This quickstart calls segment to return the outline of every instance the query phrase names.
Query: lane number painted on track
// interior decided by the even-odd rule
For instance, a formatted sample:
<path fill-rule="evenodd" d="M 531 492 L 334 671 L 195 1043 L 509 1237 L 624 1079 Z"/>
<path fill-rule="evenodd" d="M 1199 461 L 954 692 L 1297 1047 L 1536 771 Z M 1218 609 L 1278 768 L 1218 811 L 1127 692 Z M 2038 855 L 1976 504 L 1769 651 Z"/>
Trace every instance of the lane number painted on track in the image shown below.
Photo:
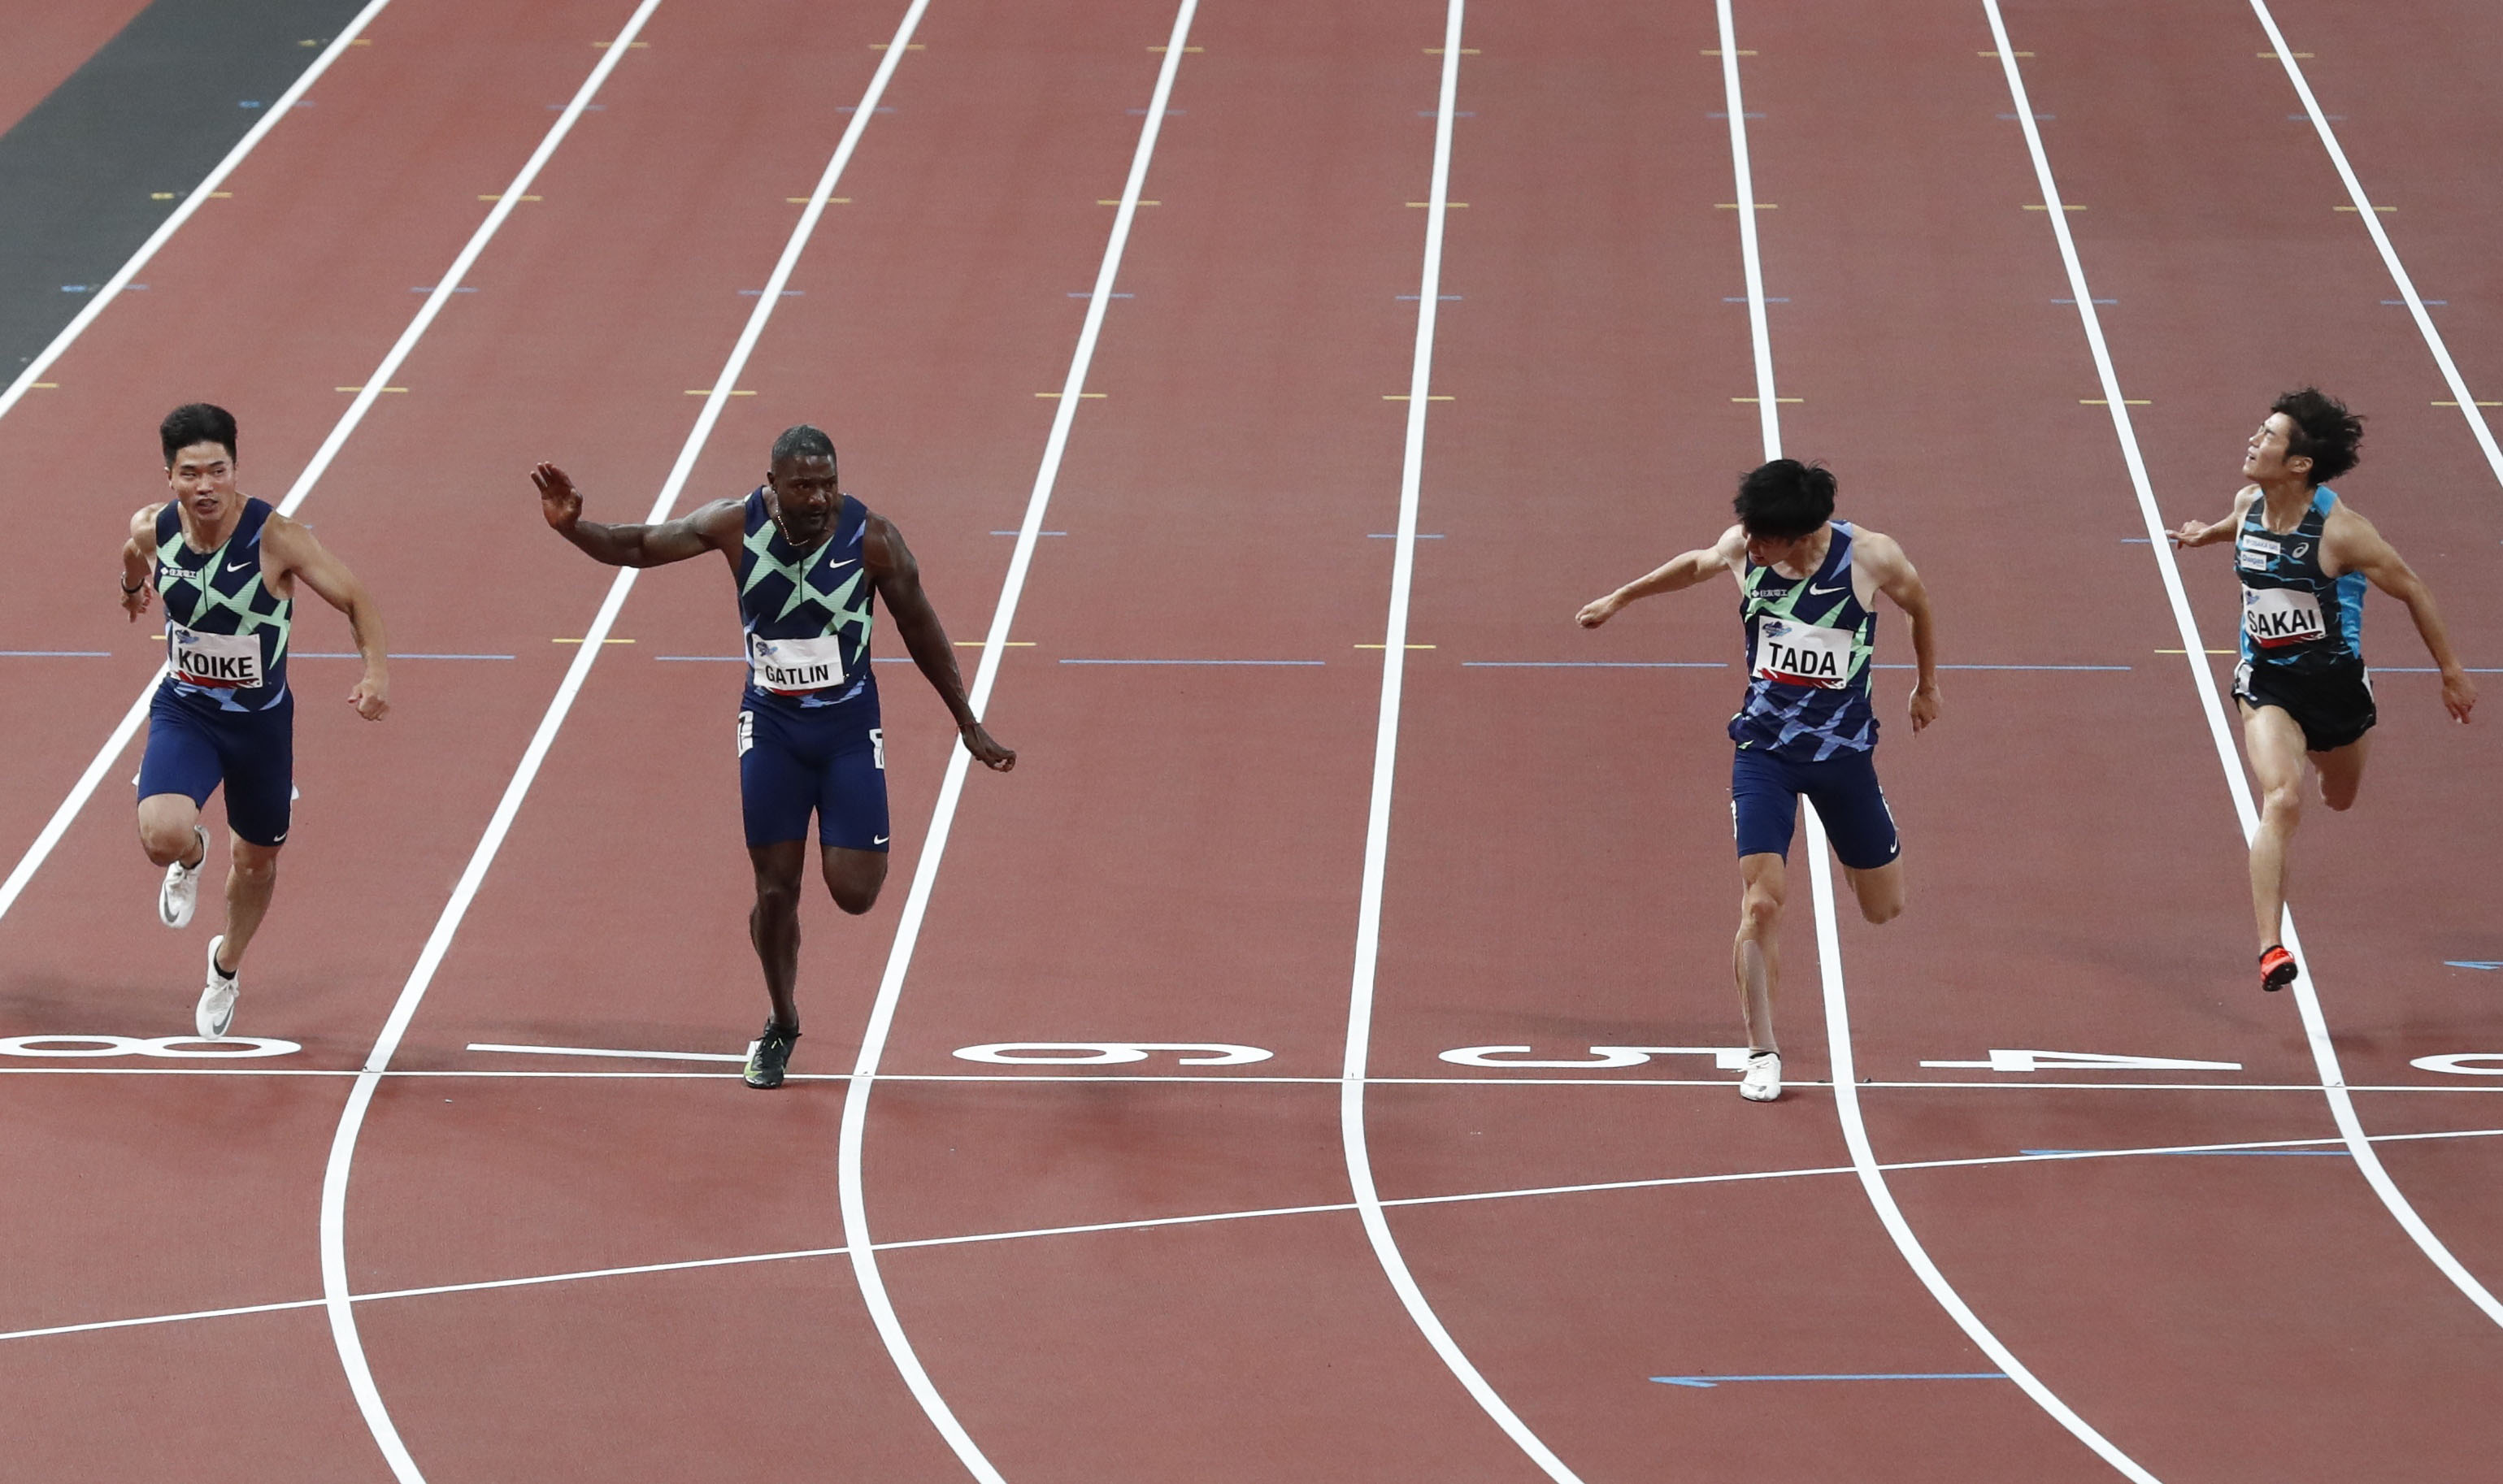
<path fill-rule="evenodd" d="M 1532 1059 L 1526 1055 L 1535 1049 L 1527 1045 L 1493 1045 L 1453 1049 L 1439 1053 L 1439 1060 L 1455 1064 L 1493 1068 L 1622 1068 L 1644 1064 L 1657 1056 L 1703 1056 L 1713 1058 L 1717 1069 L 1743 1069 L 1749 1054 L 1747 1048 L 1594 1045 L 1588 1059 Z"/>
<path fill-rule="evenodd" d="M 2422 1070 L 2458 1075 L 2486 1076 L 2503 1076 L 2503 1053 L 2461 1053 L 2422 1057 L 2412 1060 L 2410 1065 Z"/>
<path fill-rule="evenodd" d="M 2095 1069 L 2187 1070 L 2241 1070 L 2241 1062 L 2110 1054 L 2013 1049 L 1991 1049 L 1988 1061 L 1922 1061 L 1920 1066 L 1934 1068 L 1971 1068 L 2026 1073 L 2046 1070 Z"/>
<path fill-rule="evenodd" d="M 274 1038 L 172 1036 L 144 1039 L 118 1035 L 42 1034 L 0 1038 L 0 1055 L 32 1058 L 96 1059 L 133 1055 L 179 1060 L 248 1060 L 294 1054 L 302 1049 L 298 1043 Z"/>
<path fill-rule="evenodd" d="M 997 1064 L 1108 1065 L 1143 1062 L 1155 1052 L 1178 1053 L 1177 1062 L 1186 1065 L 1241 1065 L 1270 1060 L 1275 1054 L 1263 1048 L 1231 1043 L 1072 1042 L 1028 1041 L 985 1044 L 958 1049 L 952 1055 L 960 1060 Z"/>

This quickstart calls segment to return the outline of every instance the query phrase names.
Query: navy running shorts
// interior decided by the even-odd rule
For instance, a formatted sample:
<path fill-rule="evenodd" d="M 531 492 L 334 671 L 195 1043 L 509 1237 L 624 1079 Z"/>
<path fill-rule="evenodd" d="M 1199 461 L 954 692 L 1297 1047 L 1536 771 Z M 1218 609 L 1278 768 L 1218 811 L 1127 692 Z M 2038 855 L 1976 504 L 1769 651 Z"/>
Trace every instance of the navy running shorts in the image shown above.
<path fill-rule="evenodd" d="M 813 709 L 782 705 L 750 697 L 738 714 L 737 740 L 745 836 L 750 847 L 806 839 L 810 813 L 816 813 L 822 846 L 884 853 L 888 851 L 889 820 L 883 762 L 882 731 L 874 698 Z"/>
<path fill-rule="evenodd" d="M 2303 731 L 2307 752 L 2329 752 L 2359 741 L 2378 722 L 2377 707 L 2363 662 L 2358 658 L 2309 675 L 2289 673 L 2280 665 L 2244 661 L 2237 665 L 2233 690 L 2235 697 L 2252 708 L 2275 706 L 2287 712 Z"/>
<path fill-rule="evenodd" d="M 292 776 L 292 694 L 266 710 L 230 712 L 194 706 L 161 687 L 152 701 L 146 747 L 137 781 L 138 798 L 176 793 L 204 807 L 211 793 L 223 784 L 228 823 L 236 837 L 271 849 L 283 845 L 291 825 Z"/>
<path fill-rule="evenodd" d="M 1754 748 L 1740 748 L 1734 755 L 1731 793 L 1737 855 L 1771 853 L 1787 858 L 1797 823 L 1797 801 L 1802 794 L 1814 804 L 1840 861 L 1850 869 L 1865 870 L 1886 865 L 1900 857 L 1900 838 L 1874 769 L 1871 750 L 1843 750 L 1819 762 L 1783 759 Z"/>

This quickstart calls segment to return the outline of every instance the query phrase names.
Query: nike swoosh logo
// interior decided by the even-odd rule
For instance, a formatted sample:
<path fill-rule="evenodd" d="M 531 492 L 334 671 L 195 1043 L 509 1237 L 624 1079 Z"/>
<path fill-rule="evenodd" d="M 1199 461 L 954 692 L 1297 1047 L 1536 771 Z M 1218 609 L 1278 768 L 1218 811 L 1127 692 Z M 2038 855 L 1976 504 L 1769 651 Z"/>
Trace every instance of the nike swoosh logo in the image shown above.
<path fill-rule="evenodd" d="M 1847 585 L 1841 585 L 1826 588 L 1821 588 L 1811 585 L 1808 591 L 1813 595 L 1822 595 L 1843 591 Z"/>
<path fill-rule="evenodd" d="M 881 835 L 874 838 L 873 844 L 879 844 L 888 843 L 890 837 L 886 835 Z"/>
<path fill-rule="evenodd" d="M 858 558 L 844 558 L 838 560 L 834 560 L 824 563 L 825 569 L 830 571 L 843 565 L 853 564 Z"/>

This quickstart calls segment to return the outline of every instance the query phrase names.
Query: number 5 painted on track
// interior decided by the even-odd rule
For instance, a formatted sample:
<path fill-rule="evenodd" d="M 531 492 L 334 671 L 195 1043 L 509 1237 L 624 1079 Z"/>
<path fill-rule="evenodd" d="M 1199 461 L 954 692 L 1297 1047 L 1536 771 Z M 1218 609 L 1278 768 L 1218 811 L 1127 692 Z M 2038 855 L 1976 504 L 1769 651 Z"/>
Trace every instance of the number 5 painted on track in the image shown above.
<path fill-rule="evenodd" d="M 1046 1064 L 1106 1065 L 1143 1062 L 1155 1052 L 1199 1053 L 1203 1055 L 1180 1055 L 1177 1060 L 1184 1065 L 1236 1065 L 1267 1061 L 1275 1054 L 1263 1048 L 1229 1043 L 1068 1042 L 1030 1042 L 989 1043 L 956 1050 L 951 1054 L 961 1060 L 999 1064 Z"/>
<path fill-rule="evenodd" d="M 1538 1068 L 1622 1068 L 1643 1064 L 1656 1056 L 1710 1056 L 1718 1069 L 1744 1069 L 1749 1053 L 1745 1047 L 1591 1046 L 1591 1059 L 1541 1060 L 1525 1057 L 1534 1049 L 1526 1045 L 1494 1045 L 1454 1049 L 1439 1053 L 1439 1060 L 1456 1064 L 1493 1068 L 1516 1067 Z"/>

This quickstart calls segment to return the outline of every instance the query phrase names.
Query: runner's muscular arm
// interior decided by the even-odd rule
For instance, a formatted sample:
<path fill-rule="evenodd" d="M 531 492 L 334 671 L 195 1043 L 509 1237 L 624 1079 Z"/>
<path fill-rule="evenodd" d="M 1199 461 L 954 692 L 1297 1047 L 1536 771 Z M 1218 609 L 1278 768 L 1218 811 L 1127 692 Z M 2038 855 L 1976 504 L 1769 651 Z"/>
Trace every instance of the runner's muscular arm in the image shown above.
<path fill-rule="evenodd" d="M 2176 549 L 2202 546 L 2229 538 L 2242 525 L 2250 504 L 2262 494 L 2259 485 L 2250 484 L 2238 490 L 2227 518 L 2212 523 L 2187 519 L 2179 528 L 2166 532 L 2168 539 Z"/>
<path fill-rule="evenodd" d="M 129 621 L 135 622 L 148 608 L 154 594 L 155 561 L 152 539 L 155 522 L 164 507 L 162 502 L 143 507 L 133 516 L 127 539 L 120 555 L 122 571 L 120 585 L 122 590 L 120 600 Z"/>
<path fill-rule="evenodd" d="M 2323 527 L 2322 569 L 2335 575 L 2360 571 L 2375 587 L 2405 603 L 2427 651 L 2441 671 L 2444 707 L 2457 722 L 2468 723 L 2476 698 L 2475 687 L 2456 657 L 2429 589 L 2372 524 L 2341 502 L 2334 506 Z"/>
<path fill-rule="evenodd" d="M 1712 547 L 1685 552 L 1648 574 L 1580 608 L 1575 622 L 1585 628 L 1596 628 L 1636 598 L 1679 590 L 1700 584 L 1721 573 L 1733 570 L 1746 546 L 1742 528 L 1732 524 Z"/>
<path fill-rule="evenodd" d="M 265 523 L 261 538 L 265 578 L 275 587 L 299 579 L 348 619 L 364 669 L 348 695 L 349 704 L 366 721 L 379 721 L 389 712 L 387 634 L 376 603 L 360 579 L 335 555 L 328 553 L 307 527 L 286 516 L 272 512 Z"/>
<path fill-rule="evenodd" d="M 566 472 L 544 461 L 533 468 L 531 477 L 541 496 L 543 516 L 552 528 L 596 560 L 613 566 L 641 568 L 673 563 L 716 550 L 735 560 L 744 531 L 740 500 L 730 499 L 712 501 L 684 517 L 656 524 L 606 524 L 581 520 L 582 498 Z"/>
<path fill-rule="evenodd" d="M 1936 669 L 1934 614 L 1925 585 L 1898 543 L 1889 536 L 1861 527 L 1852 552 L 1855 568 L 1868 574 L 1876 590 L 1884 593 L 1908 619 L 1917 670 L 1916 684 L 1908 701 L 1908 714 L 1916 734 L 1937 718 L 1941 703 Z"/>
<path fill-rule="evenodd" d="M 998 772 L 1014 767 L 1016 754 L 994 741 L 971 708 L 949 640 L 920 583 L 917 563 L 893 522 L 872 512 L 865 520 L 862 564 L 893 616 L 896 627 L 914 662 L 955 719 L 961 738 L 972 758 Z"/>

